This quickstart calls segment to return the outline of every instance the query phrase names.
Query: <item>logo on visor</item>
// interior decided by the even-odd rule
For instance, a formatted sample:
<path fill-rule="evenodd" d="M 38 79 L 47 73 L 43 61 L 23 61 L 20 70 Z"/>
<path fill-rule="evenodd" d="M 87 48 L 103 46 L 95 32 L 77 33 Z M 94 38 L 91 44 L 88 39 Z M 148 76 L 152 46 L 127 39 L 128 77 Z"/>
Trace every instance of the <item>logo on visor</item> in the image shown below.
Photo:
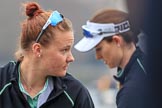
<path fill-rule="evenodd" d="M 93 38 L 93 35 L 88 31 L 84 29 L 83 30 L 83 35 L 88 38 Z"/>
<path fill-rule="evenodd" d="M 115 29 L 116 33 L 122 33 L 128 31 L 130 29 L 130 25 L 128 21 L 126 21 L 115 25 Z"/>

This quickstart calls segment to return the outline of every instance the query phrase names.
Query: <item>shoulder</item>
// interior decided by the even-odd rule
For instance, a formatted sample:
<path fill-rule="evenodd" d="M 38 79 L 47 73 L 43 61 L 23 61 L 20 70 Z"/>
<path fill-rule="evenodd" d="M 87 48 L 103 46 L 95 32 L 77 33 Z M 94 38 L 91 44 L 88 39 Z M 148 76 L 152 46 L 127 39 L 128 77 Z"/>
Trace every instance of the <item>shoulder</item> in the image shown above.
<path fill-rule="evenodd" d="M 11 74 L 14 70 L 16 66 L 16 62 L 12 61 L 10 62 L 6 63 L 8 64 L 2 65 L 0 67 L 0 89 L 1 87 L 2 86 L 3 86 L 10 81 L 11 75 Z"/>
<path fill-rule="evenodd" d="M 145 56 L 140 50 L 135 53 L 137 54 L 133 56 L 133 59 L 126 71 L 127 71 L 128 74 L 125 76 L 125 80 L 123 86 L 124 87 L 123 90 L 120 91 L 133 92 L 131 93 L 135 92 L 134 89 L 141 90 L 138 92 L 144 91 L 145 88 L 148 84 L 148 73 L 146 71 Z"/>
<path fill-rule="evenodd" d="M 12 61 L 8 62 L 7 64 L 3 65 L 0 66 L 0 80 L 6 80 L 4 79 L 9 80 L 7 79 L 11 77 L 9 77 L 11 73 L 15 70 L 16 64 L 16 62 Z"/>
<path fill-rule="evenodd" d="M 142 52 L 140 48 L 137 47 L 136 51 L 135 52 L 131 58 L 129 65 L 129 67 L 127 68 L 131 68 L 127 70 L 129 71 L 128 75 L 129 74 L 128 76 L 131 76 L 133 79 L 133 77 L 137 79 L 142 79 L 147 76 L 146 67 L 146 55 Z"/>
<path fill-rule="evenodd" d="M 132 65 L 126 77 L 125 76 L 125 81 L 124 85 L 129 88 L 130 87 L 135 87 L 136 89 L 143 88 L 144 88 L 144 84 L 145 86 L 148 82 L 148 74 L 146 70 L 145 64 L 143 59 L 139 57 L 140 58 L 136 58 L 136 60 Z"/>
<path fill-rule="evenodd" d="M 65 90 L 70 94 L 75 97 L 76 97 L 77 94 L 77 97 L 82 97 L 83 99 L 83 95 L 86 99 L 88 97 L 89 99 L 89 95 L 90 95 L 88 90 L 85 85 L 84 85 L 77 79 L 70 74 L 68 72 L 66 76 L 62 78 L 62 81 L 66 87 L 66 89 Z"/>
<path fill-rule="evenodd" d="M 4 73 L 5 72 L 6 73 L 11 70 L 13 70 L 14 67 L 15 69 L 16 63 L 17 62 L 11 61 L 6 64 L 0 66 L 0 74 Z"/>
<path fill-rule="evenodd" d="M 86 89 L 86 87 L 77 79 L 69 73 L 67 73 L 65 77 L 62 78 L 63 82 L 69 87 L 72 87 L 82 89 Z"/>
<path fill-rule="evenodd" d="M 87 88 L 77 79 L 70 74 L 68 72 L 65 77 L 62 78 L 63 83 L 66 85 L 66 89 L 65 90 L 69 95 L 75 103 L 75 107 L 79 108 L 78 107 L 82 108 L 80 107 L 85 108 L 94 108 L 94 105 L 89 92 Z"/>
<path fill-rule="evenodd" d="M 133 78 L 139 79 L 143 79 L 148 76 L 146 75 L 148 74 L 146 70 L 146 57 L 144 53 L 143 52 L 139 52 L 139 53 L 135 59 L 135 60 L 134 64 L 133 62 L 130 70 L 131 72 L 129 73 L 133 75 L 130 75 L 135 77 Z"/>

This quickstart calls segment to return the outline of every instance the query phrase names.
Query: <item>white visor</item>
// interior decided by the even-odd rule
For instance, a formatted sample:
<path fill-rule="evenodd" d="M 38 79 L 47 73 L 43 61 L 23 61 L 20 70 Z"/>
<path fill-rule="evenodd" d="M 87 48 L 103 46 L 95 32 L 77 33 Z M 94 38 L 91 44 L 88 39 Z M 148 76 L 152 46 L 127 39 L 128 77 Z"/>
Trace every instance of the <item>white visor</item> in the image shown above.
<path fill-rule="evenodd" d="M 82 26 L 82 28 L 85 33 L 84 32 L 84 36 L 74 47 L 74 48 L 81 52 L 85 52 L 89 51 L 95 47 L 95 46 L 101 42 L 104 37 L 112 36 L 116 34 L 125 32 L 129 30 L 130 29 L 129 26 L 129 22 L 127 21 L 123 22 L 119 24 L 116 24 L 116 25 L 112 23 L 105 24 L 95 23 L 87 21 L 87 24 Z"/>
<path fill-rule="evenodd" d="M 97 37 L 91 38 L 84 37 L 73 47 L 76 49 L 81 52 L 86 52 L 90 50 L 96 46 L 103 38 L 104 37 L 99 36 L 95 36 Z"/>

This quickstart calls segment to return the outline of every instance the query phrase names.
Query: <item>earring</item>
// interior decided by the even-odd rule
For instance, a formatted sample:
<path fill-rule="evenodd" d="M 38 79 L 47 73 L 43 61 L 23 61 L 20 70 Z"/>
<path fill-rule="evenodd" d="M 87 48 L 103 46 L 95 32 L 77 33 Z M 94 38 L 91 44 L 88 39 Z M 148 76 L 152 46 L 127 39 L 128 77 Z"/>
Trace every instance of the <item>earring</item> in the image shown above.
<path fill-rule="evenodd" d="M 40 58 L 41 56 L 39 53 L 38 57 Z"/>

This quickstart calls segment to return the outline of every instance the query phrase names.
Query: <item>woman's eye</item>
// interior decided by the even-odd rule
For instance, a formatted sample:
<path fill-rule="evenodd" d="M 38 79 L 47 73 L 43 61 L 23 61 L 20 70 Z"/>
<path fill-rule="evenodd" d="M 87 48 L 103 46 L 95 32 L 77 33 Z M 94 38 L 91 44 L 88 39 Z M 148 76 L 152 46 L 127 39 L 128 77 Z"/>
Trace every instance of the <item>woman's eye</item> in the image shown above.
<path fill-rule="evenodd" d="M 67 49 L 62 50 L 65 52 L 67 52 Z"/>
<path fill-rule="evenodd" d="M 96 51 L 101 51 L 101 47 L 97 48 L 96 47 Z"/>
<path fill-rule="evenodd" d="M 68 53 L 71 49 L 71 47 L 64 47 L 61 51 L 63 54 Z"/>
<path fill-rule="evenodd" d="M 62 50 L 64 54 L 65 53 L 69 50 L 67 49 L 64 49 Z"/>

